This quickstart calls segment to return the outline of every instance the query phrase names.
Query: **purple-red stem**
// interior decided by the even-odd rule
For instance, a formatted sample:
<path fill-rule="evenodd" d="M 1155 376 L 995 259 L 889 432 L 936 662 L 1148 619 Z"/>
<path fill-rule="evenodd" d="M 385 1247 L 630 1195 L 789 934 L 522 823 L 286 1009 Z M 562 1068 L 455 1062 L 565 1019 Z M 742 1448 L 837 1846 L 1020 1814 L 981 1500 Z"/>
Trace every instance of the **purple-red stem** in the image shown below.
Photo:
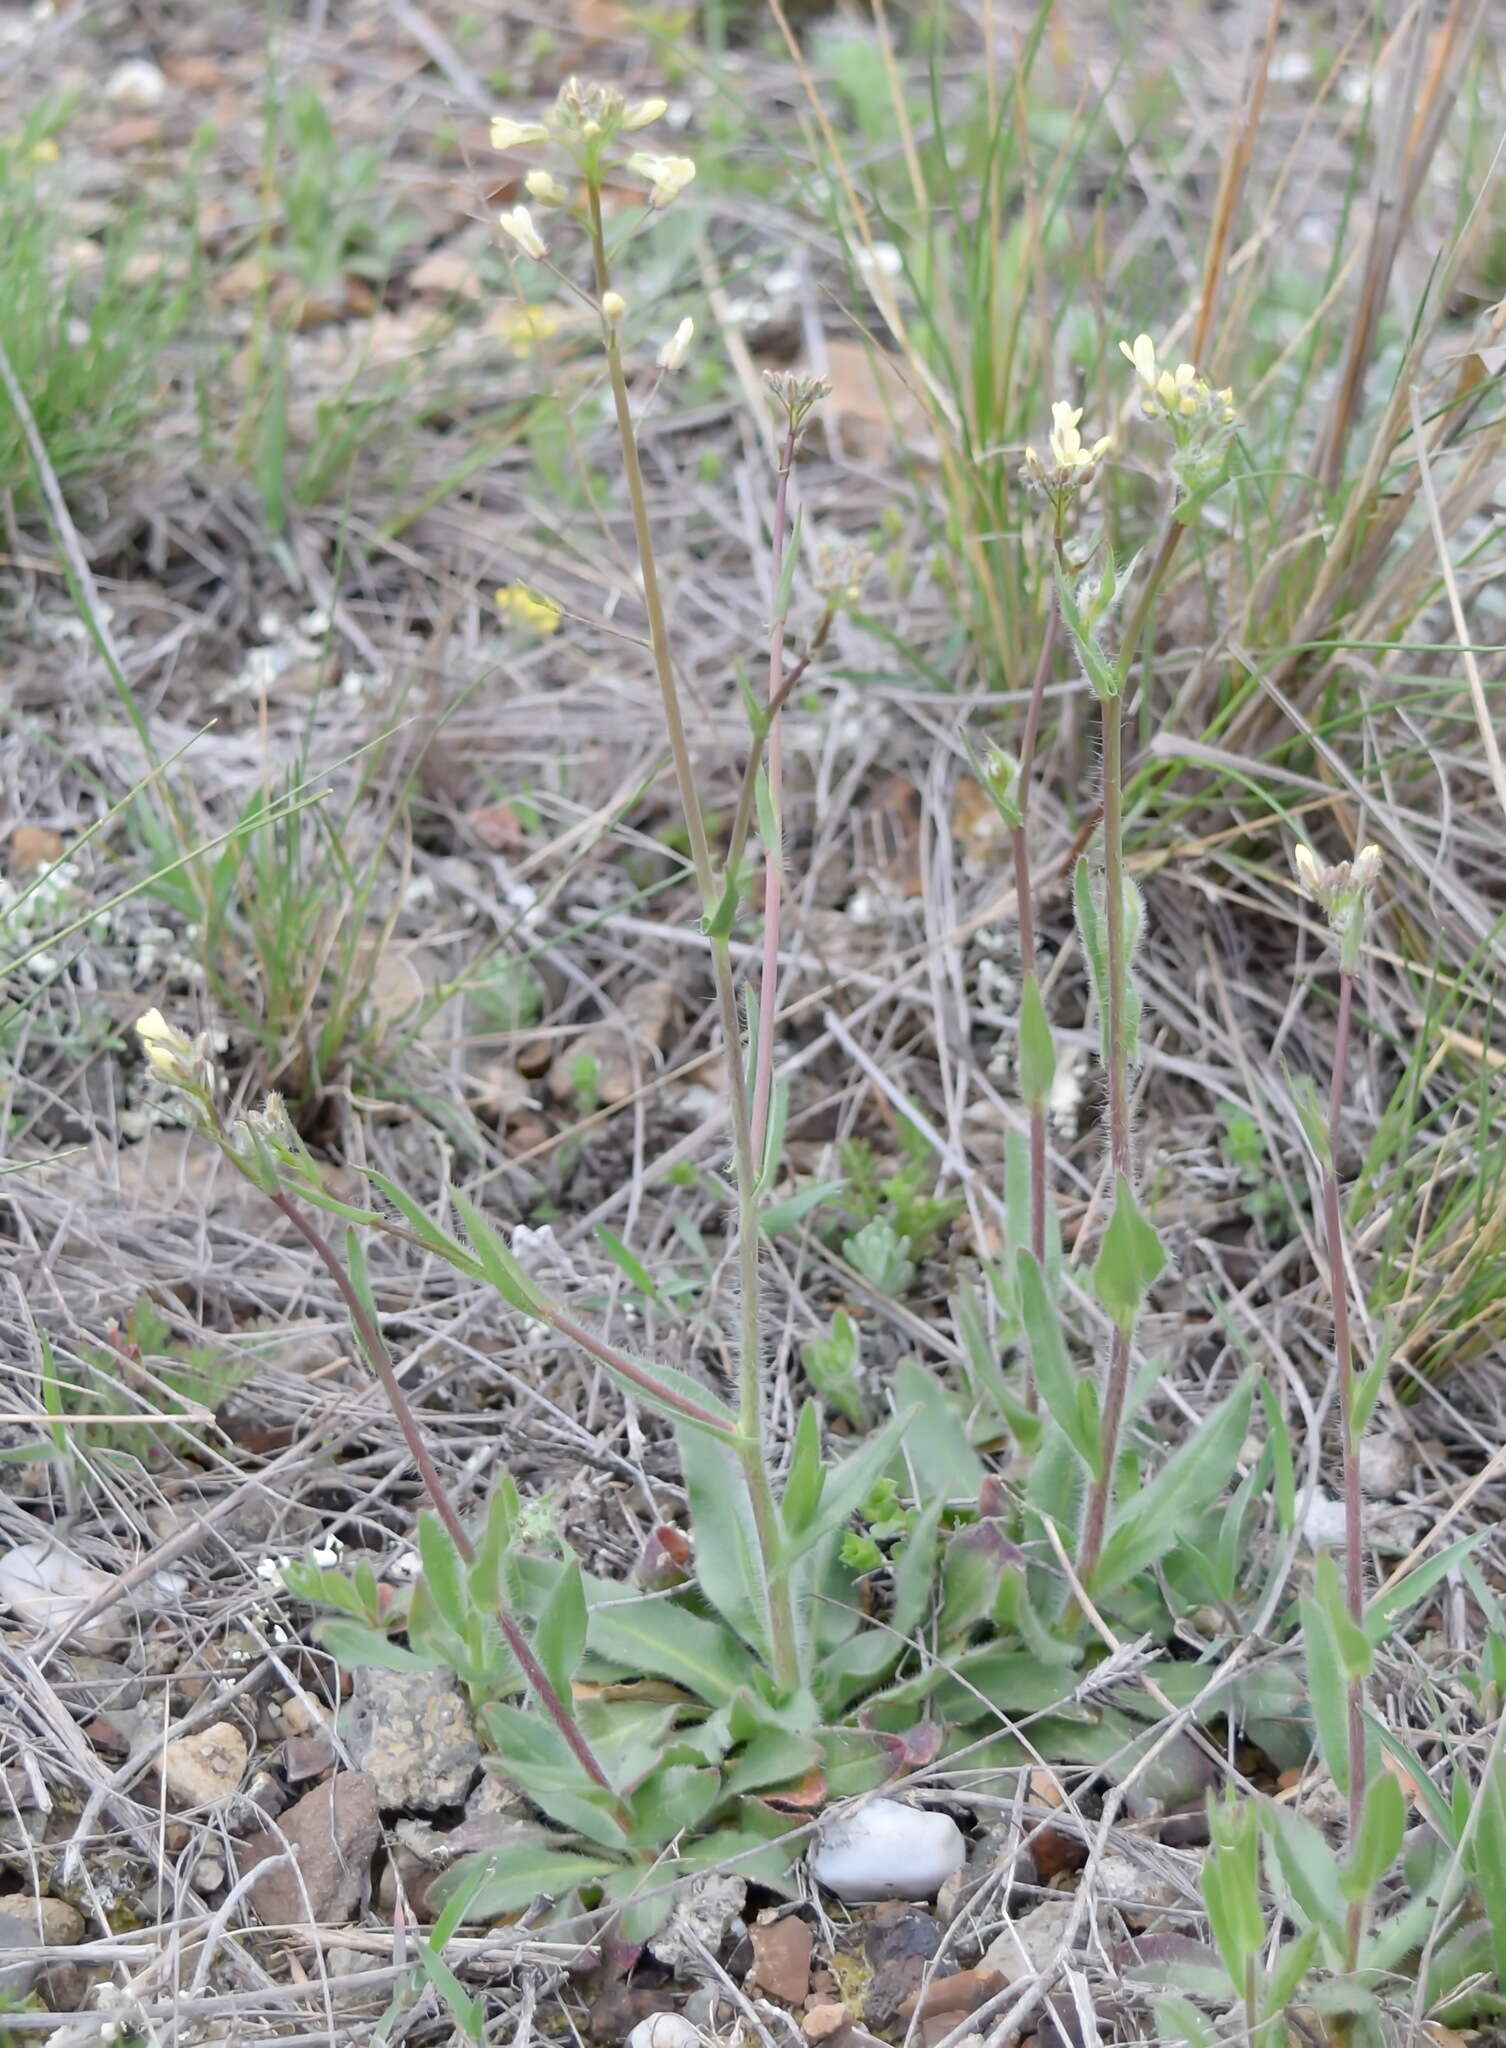
<path fill-rule="evenodd" d="M 1046 684 L 1053 659 L 1059 624 L 1059 612 L 1054 600 L 1051 606 L 1029 697 L 1019 763 L 1018 800 L 1022 821 L 1010 830 L 1018 919 L 1022 980 L 1038 979 L 1032 882 L 1028 842 L 1028 813 L 1030 788 Z M 1030 1171 L 1030 1249 L 1038 1265 L 1044 1270 L 1046 1253 L 1047 1147 L 1046 1105 L 1032 1102 L 1028 1107 Z M 1038 1408 L 1038 1394 L 1033 1371 L 1027 1369 L 1024 1401 L 1032 1414 Z"/>
<path fill-rule="evenodd" d="M 1358 1448 L 1354 1425 L 1354 1375 L 1337 1163 L 1342 1105 L 1351 1033 L 1353 973 L 1340 967 L 1339 1002 L 1328 1110 L 1328 1151 L 1323 1180 L 1324 1227 L 1329 1271 L 1342 1428 L 1345 1537 L 1345 1592 L 1350 1621 L 1363 1630 L 1362 1509 Z M 1357 1838 L 1363 1811 L 1365 1788 L 1364 1680 L 1351 1679 L 1348 1694 L 1349 1770 L 1348 1805 L 1351 1843 Z"/>
<path fill-rule="evenodd" d="M 341 1295 L 368 1360 L 381 1385 L 434 1508 L 463 1561 L 472 1564 L 476 1553 L 431 1455 L 392 1362 L 384 1337 L 343 1263 L 323 1233 L 284 1191 L 270 1190 L 270 1199 L 315 1252 Z M 615 1791 L 581 1731 L 504 1603 L 499 1605 L 496 1616 L 509 1649 L 532 1690 L 587 1774 L 616 1801 Z"/>
<path fill-rule="evenodd" d="M 775 1019 L 778 1001 L 779 948 L 782 900 L 782 846 L 777 842 L 764 848 L 764 915 L 751 1130 L 753 1159 L 761 1171 L 771 1091 Z M 779 601 L 787 535 L 788 485 L 796 450 L 796 428 L 789 426 L 780 453 L 772 524 L 771 569 L 776 602 L 771 631 L 766 702 L 767 730 L 765 743 L 770 806 L 776 834 L 781 832 L 782 743 L 779 711 L 786 695 L 783 672 L 786 619 L 784 604 Z"/>

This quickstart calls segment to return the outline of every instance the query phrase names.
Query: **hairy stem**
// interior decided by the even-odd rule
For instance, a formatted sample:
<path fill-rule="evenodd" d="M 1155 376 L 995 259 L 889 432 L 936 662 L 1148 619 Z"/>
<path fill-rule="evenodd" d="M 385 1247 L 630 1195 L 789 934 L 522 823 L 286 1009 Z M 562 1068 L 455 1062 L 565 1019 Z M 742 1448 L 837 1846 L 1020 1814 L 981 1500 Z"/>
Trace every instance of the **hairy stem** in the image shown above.
<path fill-rule="evenodd" d="M 782 724 L 778 709 L 784 698 L 783 677 L 786 606 L 780 597 L 787 535 L 788 487 L 796 451 L 797 431 L 791 423 L 780 449 L 772 527 L 771 568 L 776 605 L 771 628 L 766 703 L 766 751 L 769 806 L 773 823 L 772 843 L 764 847 L 764 916 L 751 1129 L 754 1158 L 762 1162 L 771 1090 L 775 1020 L 777 1010 L 783 867 L 782 832 Z"/>
<path fill-rule="evenodd" d="M 1349 1617 L 1356 1628 L 1363 1629 L 1362 1510 L 1358 1444 L 1354 1419 L 1355 1389 L 1337 1159 L 1344 1085 L 1348 1063 L 1354 977 L 1349 967 L 1340 967 L 1338 1016 L 1328 1108 L 1328 1143 L 1323 1180 L 1324 1232 L 1328 1264 L 1341 1414 L 1345 1535 L 1345 1593 Z M 1349 1778 L 1348 1812 L 1351 1843 L 1357 1837 L 1365 1799 L 1364 1682 L 1354 1677 L 1348 1688 Z"/>
<path fill-rule="evenodd" d="M 736 1175 L 741 1296 L 738 1370 L 740 1439 L 737 1449 L 757 1533 L 767 1594 L 770 1641 L 775 1679 L 784 1690 L 793 1690 L 799 1677 L 798 1638 L 766 1455 L 761 1378 L 761 1285 L 758 1219 L 758 1163 L 743 1057 L 743 1041 L 730 948 L 725 936 L 714 937 L 710 955 L 727 1070 Z M 709 920 L 718 906 L 718 890 L 679 703 L 631 405 L 615 327 L 604 322 L 604 345 L 628 490 L 655 667 L 703 911 Z M 599 183 L 589 186 L 590 236 L 598 297 L 611 289 Z"/>
<path fill-rule="evenodd" d="M 1011 828 L 1011 846 L 1016 898 L 1022 982 L 1038 981 L 1033 892 L 1028 843 L 1030 789 L 1046 684 L 1052 665 L 1059 627 L 1059 613 L 1054 601 L 1049 613 L 1029 697 L 1019 763 L 1019 792 L 1020 822 Z M 1033 1101 L 1028 1105 L 1030 1177 L 1029 1247 L 1038 1265 L 1044 1270 L 1046 1251 L 1046 1220 L 1048 1196 L 1047 1104 Z M 1035 1413 L 1039 1402 L 1033 1370 L 1028 1366 L 1024 1392 L 1027 1409 Z"/>
<path fill-rule="evenodd" d="M 1132 1183 L 1127 1025 L 1128 967 L 1122 832 L 1122 747 L 1123 695 L 1101 700 L 1103 756 L 1104 919 L 1107 930 L 1107 1005 L 1109 1160 L 1114 1187 Z M 1099 1464 L 1086 1513 L 1077 1570 L 1084 1584 L 1090 1584 L 1105 1538 L 1130 1372 L 1132 1328 L 1116 1322 L 1112 1337 L 1100 1431 Z"/>
<path fill-rule="evenodd" d="M 468 1564 L 474 1561 L 474 1547 L 435 1464 L 393 1364 L 384 1336 L 340 1257 L 318 1226 L 283 1189 L 272 1189 L 268 1197 L 316 1254 L 342 1297 L 365 1354 L 380 1383 L 433 1506 L 461 1558 Z M 509 1649 L 533 1692 L 585 1771 L 600 1788 L 616 1799 L 615 1791 L 570 1710 L 549 1679 L 504 1602 L 497 1608 L 497 1619 Z"/>

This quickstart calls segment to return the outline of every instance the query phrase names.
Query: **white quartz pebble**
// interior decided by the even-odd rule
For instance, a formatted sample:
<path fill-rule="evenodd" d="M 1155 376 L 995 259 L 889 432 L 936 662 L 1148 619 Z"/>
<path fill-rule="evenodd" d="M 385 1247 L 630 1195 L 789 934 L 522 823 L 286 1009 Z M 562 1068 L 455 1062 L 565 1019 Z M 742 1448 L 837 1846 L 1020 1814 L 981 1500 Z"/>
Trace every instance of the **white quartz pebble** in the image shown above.
<path fill-rule="evenodd" d="M 965 1862 L 966 1846 L 961 1831 L 949 1815 L 880 1797 L 822 1822 L 809 1861 L 811 1875 L 844 1902 L 928 1898 Z"/>

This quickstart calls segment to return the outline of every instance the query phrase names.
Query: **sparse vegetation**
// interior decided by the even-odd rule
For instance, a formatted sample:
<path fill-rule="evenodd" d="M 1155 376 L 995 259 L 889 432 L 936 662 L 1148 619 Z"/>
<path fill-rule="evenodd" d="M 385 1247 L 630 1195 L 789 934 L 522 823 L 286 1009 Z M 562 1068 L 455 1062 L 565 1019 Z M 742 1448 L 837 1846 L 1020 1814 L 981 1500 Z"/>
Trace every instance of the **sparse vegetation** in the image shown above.
<path fill-rule="evenodd" d="M 12 815 L 0 923 L 7 1241 L 0 1606 L 7 1674 L 0 1912 L 69 1943 L 67 1963 L 0 1960 L 1 2037 L 185 2041 L 218 2024 L 333 2042 L 629 2032 L 646 1994 L 703 2029 L 832 2039 L 1249 2041 L 1270 2048 L 1489 2038 L 1506 2019 L 1502 1336 L 1501 703 L 1500 52 L 1465 14 L 1342 23 L 1186 11 L 1162 27 L 995 8 L 798 20 L 783 7 L 573 8 L 558 27 L 443 5 L 269 29 L 210 8 L 147 61 L 101 17 L 72 27 L 117 115 L 93 138 L 27 29 L 0 160 L 17 289 L 0 313 L 15 693 L 0 715 Z M 889 1998 L 878 1918 L 806 1852 L 874 1792 L 927 1808 L 957 1856 L 901 1914 L 915 1967 Z M 768 1909 L 814 1927 L 816 1975 L 775 1971 Z"/>

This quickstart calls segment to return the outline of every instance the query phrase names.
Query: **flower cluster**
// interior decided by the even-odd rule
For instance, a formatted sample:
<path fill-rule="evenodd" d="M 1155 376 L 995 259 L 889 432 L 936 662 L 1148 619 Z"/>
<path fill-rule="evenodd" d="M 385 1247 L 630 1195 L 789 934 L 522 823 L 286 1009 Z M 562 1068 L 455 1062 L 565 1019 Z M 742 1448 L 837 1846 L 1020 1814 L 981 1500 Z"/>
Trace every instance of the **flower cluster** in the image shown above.
<path fill-rule="evenodd" d="M 1367 901 L 1378 879 L 1383 861 L 1380 846 L 1368 843 L 1352 859 L 1324 866 L 1307 843 L 1299 841 L 1294 850 L 1294 866 L 1302 891 L 1321 908 L 1340 947 L 1343 967 L 1352 973 L 1357 966 Z"/>
<path fill-rule="evenodd" d="M 491 122 L 491 146 L 504 152 L 550 145 L 577 180 L 598 188 L 609 165 L 609 148 L 617 138 L 635 133 L 661 120 L 668 109 L 662 97 L 627 102 L 614 88 L 570 79 L 561 90 L 554 106 L 536 121 L 500 115 Z M 691 158 L 633 149 L 618 166 L 647 183 L 649 209 L 660 212 L 676 200 L 696 176 L 696 165 Z M 499 216 L 499 225 L 522 252 L 537 261 L 546 258 L 546 245 L 527 205 L 516 205 Z M 563 207 L 571 204 L 572 188 L 546 166 L 531 168 L 523 182 L 529 198 L 540 206 Z"/>
<path fill-rule="evenodd" d="M 196 1097 L 207 1098 L 213 1092 L 214 1074 L 209 1055 L 209 1038 L 206 1032 L 192 1037 L 167 1021 L 158 1008 L 152 1008 L 138 1019 L 134 1028 L 153 1073 L 168 1085 Z"/>
<path fill-rule="evenodd" d="M 765 371 L 763 380 L 770 407 L 784 419 L 797 444 L 803 435 L 812 412 L 831 393 L 831 381 L 824 376 L 809 376 L 792 372 Z"/>
<path fill-rule="evenodd" d="M 1079 429 L 1084 410 L 1059 400 L 1052 405 L 1052 426 L 1048 442 L 1049 462 L 1043 461 L 1034 446 L 1026 445 L 1022 477 L 1060 507 L 1068 496 L 1087 485 L 1099 462 L 1112 446 L 1112 435 L 1101 436 L 1090 444 L 1084 444 Z"/>
<path fill-rule="evenodd" d="M 1231 388 L 1215 390 L 1191 363 L 1181 362 L 1173 369 L 1159 362 L 1151 336 L 1142 332 L 1132 343 L 1121 340 L 1118 348 L 1133 367 L 1141 385 L 1141 410 L 1148 419 L 1166 418 L 1176 424 L 1206 423 L 1221 427 L 1231 427 L 1238 419 Z"/>

